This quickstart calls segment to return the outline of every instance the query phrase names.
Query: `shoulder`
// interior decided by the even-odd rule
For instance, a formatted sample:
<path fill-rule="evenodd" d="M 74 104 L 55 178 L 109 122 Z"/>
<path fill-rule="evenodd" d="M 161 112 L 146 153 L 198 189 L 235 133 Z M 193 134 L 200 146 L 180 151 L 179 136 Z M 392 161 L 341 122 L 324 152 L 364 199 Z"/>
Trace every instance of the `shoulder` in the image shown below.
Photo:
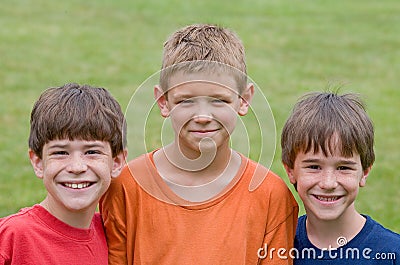
<path fill-rule="evenodd" d="M 24 208 L 19 211 L 19 212 L 6 217 L 0 219 L 0 240 L 1 244 L 8 242 L 10 245 L 13 242 L 17 242 L 21 238 L 25 237 L 31 231 L 37 226 L 35 224 L 36 222 L 30 212 L 35 211 L 35 206 L 32 207 Z"/>
<path fill-rule="evenodd" d="M 93 217 L 92 222 L 92 227 L 90 228 L 94 229 L 95 234 L 96 233 L 101 235 L 99 236 L 103 236 L 104 234 L 104 227 L 101 214 L 98 212 L 96 212 Z"/>
<path fill-rule="evenodd" d="M 397 245 L 397 248 L 400 252 L 400 234 L 397 233 L 386 228 L 381 224 L 374 220 L 369 216 L 365 216 L 367 220 L 366 225 L 370 225 L 371 229 L 369 233 L 369 241 L 376 243 L 378 243 L 390 246 L 392 248 Z"/>
<path fill-rule="evenodd" d="M 290 219 L 292 223 L 297 223 L 298 205 L 293 195 L 284 181 L 280 177 L 270 170 L 259 164 L 253 161 L 249 160 L 248 168 L 244 174 L 244 177 L 252 180 L 246 180 L 249 182 L 248 189 L 250 199 L 253 207 L 255 207 L 266 212 L 271 220 L 278 225 Z M 269 226 L 273 228 L 273 225 Z"/>
<path fill-rule="evenodd" d="M 303 215 L 298 217 L 297 229 L 296 234 L 298 234 L 302 232 L 303 231 L 305 231 L 306 227 L 306 220 L 307 216 L 305 215 Z"/>
<path fill-rule="evenodd" d="M 31 207 L 26 207 L 28 208 L 23 208 L 17 213 L 4 217 L 0 219 L 0 231 L 2 231 L 10 229 L 15 229 L 17 230 L 21 228 L 21 226 L 25 226 L 27 224 L 27 220 L 31 219 L 30 213 L 35 208 Z"/>
<path fill-rule="evenodd" d="M 128 162 L 124 167 L 121 173 L 118 177 L 112 179 L 110 186 L 100 200 L 100 210 L 104 217 L 108 211 L 105 209 L 110 209 L 113 213 L 117 209 L 124 209 L 127 203 L 135 203 L 136 200 L 134 199 L 137 195 L 142 189 L 143 184 L 140 182 L 140 178 L 147 179 L 149 175 L 145 171 L 150 163 L 151 165 L 150 154 L 144 154 Z"/>
<path fill-rule="evenodd" d="M 148 164 L 149 158 L 148 159 L 149 154 L 144 154 L 132 160 L 127 162 L 123 169 L 118 177 L 112 179 L 110 186 L 107 191 L 107 193 L 117 194 L 124 193 L 126 189 L 132 190 L 138 184 L 136 179 L 138 174 L 136 169 L 139 167 L 146 167 L 146 164 Z"/>
<path fill-rule="evenodd" d="M 367 251 L 366 254 L 373 259 L 385 257 L 388 262 L 387 264 L 398 264 L 396 263 L 389 263 L 389 260 L 395 260 L 397 261 L 400 257 L 400 235 L 386 228 L 376 221 L 369 216 L 363 215 L 366 219 L 366 223 L 361 231 L 350 243 L 354 246 L 365 251 Z"/>
<path fill-rule="evenodd" d="M 92 223 L 95 227 L 104 226 L 102 225 L 102 221 L 101 214 L 98 212 L 96 212 L 93 217 L 92 222 Z"/>
<path fill-rule="evenodd" d="M 393 259 L 393 255 L 397 260 L 400 256 L 400 235 L 384 227 L 369 216 L 363 215 L 366 219 L 365 225 L 359 233 L 349 242 L 348 247 L 357 248 L 361 251 L 366 253 L 368 257 L 377 258 L 381 257 L 381 255 L 387 255 L 390 253 L 391 257 L 387 259 Z M 390 264 L 395 264 L 393 263 L 387 263 Z"/>
<path fill-rule="evenodd" d="M 314 246 L 313 245 L 309 243 L 306 230 L 306 220 L 307 216 L 305 215 L 301 215 L 303 216 L 298 217 L 298 219 L 295 237 L 295 244 L 294 242 L 295 248 L 300 249 L 304 248 L 305 246 L 314 248 Z"/>
<path fill-rule="evenodd" d="M 295 202 L 294 198 L 290 190 L 286 184 L 281 177 L 280 177 L 275 173 L 271 170 L 256 162 L 248 159 L 248 165 L 245 173 L 244 174 L 251 178 L 249 186 L 249 190 L 252 192 L 257 192 L 262 193 L 265 195 L 271 196 L 271 198 L 277 198 L 288 197 L 291 201 Z"/>

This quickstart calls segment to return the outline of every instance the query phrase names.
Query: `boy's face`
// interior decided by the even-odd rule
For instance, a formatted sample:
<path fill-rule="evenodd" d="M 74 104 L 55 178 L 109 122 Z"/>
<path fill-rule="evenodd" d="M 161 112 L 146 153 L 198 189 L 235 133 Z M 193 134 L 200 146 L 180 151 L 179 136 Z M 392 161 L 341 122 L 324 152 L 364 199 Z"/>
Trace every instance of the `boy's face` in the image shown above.
<path fill-rule="evenodd" d="M 304 204 L 308 216 L 320 220 L 327 221 L 336 220 L 348 213 L 355 211 L 354 204 L 359 188 L 365 185 L 368 174 L 371 168 L 363 170 L 361 165 L 360 156 L 354 153 L 352 157 L 343 157 L 337 149 L 334 153 L 326 156 L 321 151 L 315 154 L 311 151 L 307 153 L 301 152 L 297 154 L 293 169 L 285 165 L 285 168 L 292 184 L 297 183 L 297 190 L 300 197 Z"/>
<path fill-rule="evenodd" d="M 249 85 L 240 96 L 237 90 L 237 86 L 234 78 L 227 75 L 224 76 L 195 74 L 183 75 L 176 74 L 171 77 L 169 83 L 172 88 L 168 91 L 166 96 L 157 86 L 155 89 L 155 95 L 163 117 L 170 117 L 173 128 L 181 149 L 199 152 L 200 141 L 207 139 L 211 139 L 213 141 L 203 141 L 201 144 L 203 149 L 219 147 L 229 144 L 229 138 L 236 125 L 237 115 L 245 115 L 254 92 L 253 86 Z"/>
<path fill-rule="evenodd" d="M 42 179 L 48 192 L 47 198 L 45 200 L 47 205 L 53 210 L 52 214 L 59 216 L 72 212 L 87 211 L 85 210 L 95 209 L 99 199 L 104 193 L 110 185 L 111 177 L 117 177 L 121 170 L 125 157 L 121 154 L 113 158 L 111 148 L 109 142 L 98 141 L 70 140 L 52 140 L 44 145 L 41 159 L 32 151 L 29 152 L 31 162 L 34 168 L 35 174 Z"/>

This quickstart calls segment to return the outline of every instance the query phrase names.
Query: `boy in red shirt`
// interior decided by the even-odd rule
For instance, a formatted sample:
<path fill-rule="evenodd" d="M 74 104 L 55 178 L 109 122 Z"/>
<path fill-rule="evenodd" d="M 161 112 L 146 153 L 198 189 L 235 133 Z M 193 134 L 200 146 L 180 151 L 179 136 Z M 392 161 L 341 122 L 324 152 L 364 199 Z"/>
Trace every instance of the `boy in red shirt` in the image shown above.
<path fill-rule="evenodd" d="M 100 214 L 95 212 L 99 199 L 108 188 L 112 177 L 118 176 L 123 166 L 125 153 L 123 148 L 126 141 L 124 126 L 124 116 L 118 103 L 105 89 L 73 84 L 68 84 L 61 87 L 50 88 L 44 91 L 34 106 L 31 115 L 31 125 L 29 141 L 29 157 L 35 173 L 43 182 L 47 190 L 47 196 L 41 203 L 21 210 L 19 213 L 0 219 L 0 264 L 62 264 L 77 265 L 108 264 L 107 246 Z"/>

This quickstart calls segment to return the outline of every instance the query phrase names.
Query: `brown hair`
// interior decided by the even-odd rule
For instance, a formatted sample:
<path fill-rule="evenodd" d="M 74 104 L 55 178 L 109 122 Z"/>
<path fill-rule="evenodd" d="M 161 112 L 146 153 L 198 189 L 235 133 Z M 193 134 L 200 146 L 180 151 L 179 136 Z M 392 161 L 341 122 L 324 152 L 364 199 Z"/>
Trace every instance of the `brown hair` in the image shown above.
<path fill-rule="evenodd" d="M 126 124 L 125 119 L 119 104 L 105 88 L 95 88 L 88 85 L 80 85 L 73 83 L 59 87 L 53 87 L 44 91 L 34 105 L 31 113 L 29 142 L 29 146 L 41 159 L 42 155 L 43 146 L 51 140 L 60 139 L 64 139 L 97 140 L 110 142 L 113 157 L 121 153 L 126 145 Z"/>
<path fill-rule="evenodd" d="M 364 170 L 371 166 L 374 162 L 375 158 L 374 149 L 374 130 L 373 125 L 365 110 L 364 104 L 356 94 L 350 94 L 339 95 L 336 93 L 312 93 L 307 95 L 297 102 L 282 131 L 281 141 L 282 153 L 282 162 L 292 169 L 298 152 L 308 153 L 311 149 L 315 154 L 321 149 L 325 156 L 334 151 L 337 143 L 340 151 L 343 156 L 348 157 L 352 156 L 354 151 L 360 155 L 361 163 Z M 336 136 L 339 141 L 334 141 Z"/>
<path fill-rule="evenodd" d="M 203 24 L 190 25 L 178 30 L 172 34 L 164 44 L 162 67 L 160 79 L 160 86 L 165 92 L 168 87 L 168 82 L 171 75 L 182 70 L 186 72 L 205 71 L 214 72 L 221 69 L 226 73 L 226 69 L 231 68 L 238 83 L 239 89 L 244 88 L 247 82 L 245 56 L 245 52 L 242 42 L 235 33 L 227 29 L 215 25 Z M 209 62 L 217 62 L 212 64 Z M 184 64 L 186 62 L 193 62 Z"/>

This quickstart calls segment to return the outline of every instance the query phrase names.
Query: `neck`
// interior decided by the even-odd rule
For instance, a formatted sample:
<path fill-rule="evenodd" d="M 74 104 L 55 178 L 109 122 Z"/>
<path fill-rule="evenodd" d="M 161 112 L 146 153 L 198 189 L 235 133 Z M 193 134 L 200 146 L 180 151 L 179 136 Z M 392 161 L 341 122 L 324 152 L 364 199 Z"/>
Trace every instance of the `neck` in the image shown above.
<path fill-rule="evenodd" d="M 317 247 L 321 249 L 337 248 L 344 245 L 343 242 L 348 242 L 356 236 L 362 229 L 365 223 L 366 219 L 361 215 L 354 209 L 348 211 L 338 218 L 334 220 L 321 220 L 311 214 L 307 215 L 306 228 L 308 237 L 311 242 Z"/>
<path fill-rule="evenodd" d="M 92 221 L 95 211 L 95 207 L 91 207 L 94 209 L 92 209 L 81 211 L 71 211 L 62 207 L 56 204 L 50 199 L 48 194 L 47 197 L 39 204 L 43 207 L 50 213 L 58 219 L 63 222 L 73 227 L 84 229 L 88 229 Z"/>
<path fill-rule="evenodd" d="M 200 185 L 208 183 L 219 177 L 221 174 L 225 173 L 226 169 L 232 168 L 231 163 L 240 163 L 240 158 L 236 157 L 239 156 L 229 148 L 225 147 L 221 147 L 212 153 L 202 152 L 193 153 L 188 154 L 180 150 L 175 144 L 170 144 L 155 154 L 154 159 L 157 167 L 162 175 L 166 177 L 168 176 L 168 180 L 177 184 L 190 186 L 193 185 Z"/>

